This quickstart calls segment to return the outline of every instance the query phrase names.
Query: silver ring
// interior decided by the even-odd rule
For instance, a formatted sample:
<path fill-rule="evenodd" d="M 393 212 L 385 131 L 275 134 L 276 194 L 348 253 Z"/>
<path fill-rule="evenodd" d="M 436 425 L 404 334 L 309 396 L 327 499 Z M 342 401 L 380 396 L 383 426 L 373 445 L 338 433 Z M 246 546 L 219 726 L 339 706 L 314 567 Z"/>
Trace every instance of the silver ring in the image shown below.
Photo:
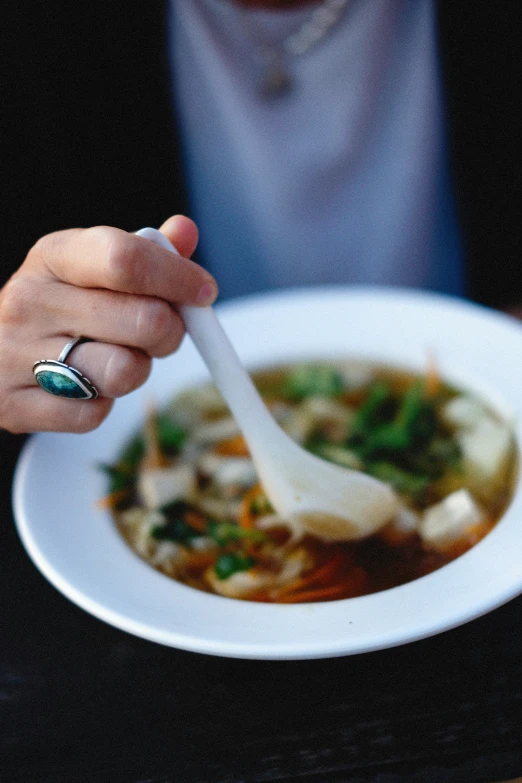
<path fill-rule="evenodd" d="M 77 337 L 70 340 L 62 350 L 57 360 L 49 360 L 45 359 L 37 361 L 33 366 L 33 372 L 37 382 L 43 390 L 51 394 L 72 399 L 88 400 L 98 398 L 98 391 L 92 383 L 75 368 L 65 363 L 68 356 L 79 343 L 91 341 L 90 338 Z"/>

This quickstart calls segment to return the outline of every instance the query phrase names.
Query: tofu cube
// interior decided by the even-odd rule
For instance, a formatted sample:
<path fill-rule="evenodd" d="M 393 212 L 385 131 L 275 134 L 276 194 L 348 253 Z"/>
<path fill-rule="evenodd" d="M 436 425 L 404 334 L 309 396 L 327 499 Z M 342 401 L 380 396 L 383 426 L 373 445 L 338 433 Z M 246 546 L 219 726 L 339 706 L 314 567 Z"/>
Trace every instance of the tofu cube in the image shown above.
<path fill-rule="evenodd" d="M 441 411 L 441 415 L 445 423 L 451 427 L 457 428 L 468 429 L 474 428 L 484 415 L 488 415 L 482 403 L 473 397 L 465 395 L 455 397 L 445 404 Z"/>
<path fill-rule="evenodd" d="M 511 440 L 511 429 L 503 422 L 498 421 L 485 414 L 472 429 L 461 432 L 458 437 L 458 441 L 461 447 L 466 467 L 481 480 L 493 478 L 503 465 L 508 456 Z"/>
<path fill-rule="evenodd" d="M 466 535 L 468 528 L 482 521 L 482 514 L 470 493 L 464 488 L 450 494 L 442 501 L 428 508 L 423 514 L 419 524 L 419 533 L 425 543 L 434 548 L 443 551 Z"/>
<path fill-rule="evenodd" d="M 209 452 L 202 454 L 198 462 L 198 467 L 204 475 L 208 476 L 217 484 L 221 486 L 235 485 L 246 487 L 252 486 L 257 480 L 257 474 L 253 463 L 251 459 L 247 457 L 225 457 Z"/>
<path fill-rule="evenodd" d="M 241 433 L 236 420 L 231 417 L 223 417 L 216 421 L 204 423 L 195 429 L 192 438 L 198 443 L 212 443 L 233 437 Z"/>
<path fill-rule="evenodd" d="M 144 469 L 139 476 L 138 487 L 139 496 L 148 509 L 157 509 L 178 500 L 190 500 L 194 495 L 196 488 L 196 473 L 193 467 L 187 463 L 164 468 Z"/>

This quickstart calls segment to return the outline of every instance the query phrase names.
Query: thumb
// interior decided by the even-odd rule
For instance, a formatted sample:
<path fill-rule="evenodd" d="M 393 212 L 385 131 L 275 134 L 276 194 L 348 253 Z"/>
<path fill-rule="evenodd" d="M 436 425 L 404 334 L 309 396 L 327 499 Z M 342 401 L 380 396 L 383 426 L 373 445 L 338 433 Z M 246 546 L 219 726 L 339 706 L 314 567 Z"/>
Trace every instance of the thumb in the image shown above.
<path fill-rule="evenodd" d="M 188 217 L 181 215 L 176 215 L 168 218 L 161 226 L 159 230 L 170 240 L 181 256 L 186 258 L 190 258 L 196 247 L 198 242 L 198 230 L 194 222 Z"/>

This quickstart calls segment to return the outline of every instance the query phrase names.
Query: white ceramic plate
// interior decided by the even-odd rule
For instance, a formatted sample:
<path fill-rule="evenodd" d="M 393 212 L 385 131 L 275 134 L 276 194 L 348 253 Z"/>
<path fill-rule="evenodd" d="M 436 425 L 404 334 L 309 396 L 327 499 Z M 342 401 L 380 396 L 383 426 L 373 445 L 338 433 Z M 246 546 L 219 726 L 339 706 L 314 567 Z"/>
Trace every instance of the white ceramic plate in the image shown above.
<path fill-rule="evenodd" d="M 295 659 L 344 655 L 390 647 L 438 633 L 482 615 L 522 592 L 522 491 L 520 483 L 508 511 L 493 531 L 469 552 L 438 571 L 403 586 L 366 597 L 305 605 L 269 605 L 237 601 L 207 594 L 172 581 L 140 560 L 121 539 L 107 513 L 97 510 L 95 501 L 105 493 L 106 479 L 94 467 L 98 461 L 110 462 L 142 421 L 144 411 L 152 396 L 161 404 L 182 388 L 208 378 L 206 370 L 188 339 L 173 357 L 156 362 L 151 378 L 141 390 L 119 401 L 108 420 L 96 431 L 87 435 L 39 434 L 29 440 L 20 459 L 14 481 L 14 509 L 20 536 L 33 562 L 57 589 L 86 611 L 125 631 L 163 644 L 208 654 L 261 659 Z M 239 300 L 219 308 L 221 320 L 244 363 L 252 369 L 292 359 L 359 356 L 424 370 L 427 350 L 434 352 L 445 376 L 486 396 L 504 415 L 515 416 L 518 441 L 522 442 L 522 387 L 519 368 L 522 355 L 522 326 L 513 320 L 483 308 L 449 298 L 401 290 L 370 288 L 333 288 L 286 292 Z"/>

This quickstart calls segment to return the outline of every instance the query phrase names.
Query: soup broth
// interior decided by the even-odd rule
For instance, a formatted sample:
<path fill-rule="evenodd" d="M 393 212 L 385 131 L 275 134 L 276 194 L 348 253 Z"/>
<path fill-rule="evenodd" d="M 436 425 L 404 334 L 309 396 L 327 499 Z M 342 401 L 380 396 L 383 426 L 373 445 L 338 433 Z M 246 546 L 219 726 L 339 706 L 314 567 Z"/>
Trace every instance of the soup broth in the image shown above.
<path fill-rule="evenodd" d="M 255 384 L 282 428 L 307 450 L 345 467 L 364 471 L 392 485 L 401 500 L 401 511 L 372 537 L 352 542 L 327 542 L 305 534 L 296 520 L 278 517 L 265 496 L 241 433 L 216 389 L 209 384 L 181 392 L 164 411 L 149 413 L 142 431 L 130 441 L 114 464 L 102 466 L 110 478 L 109 494 L 103 502 L 112 508 L 116 526 L 134 551 L 156 569 L 193 588 L 233 598 L 264 602 L 297 603 L 344 599 L 380 591 L 417 579 L 458 557 L 483 538 L 499 520 L 512 498 L 518 468 L 516 444 L 511 426 L 475 394 L 444 383 L 433 366 L 423 375 L 361 361 L 299 363 L 253 373 Z"/>

